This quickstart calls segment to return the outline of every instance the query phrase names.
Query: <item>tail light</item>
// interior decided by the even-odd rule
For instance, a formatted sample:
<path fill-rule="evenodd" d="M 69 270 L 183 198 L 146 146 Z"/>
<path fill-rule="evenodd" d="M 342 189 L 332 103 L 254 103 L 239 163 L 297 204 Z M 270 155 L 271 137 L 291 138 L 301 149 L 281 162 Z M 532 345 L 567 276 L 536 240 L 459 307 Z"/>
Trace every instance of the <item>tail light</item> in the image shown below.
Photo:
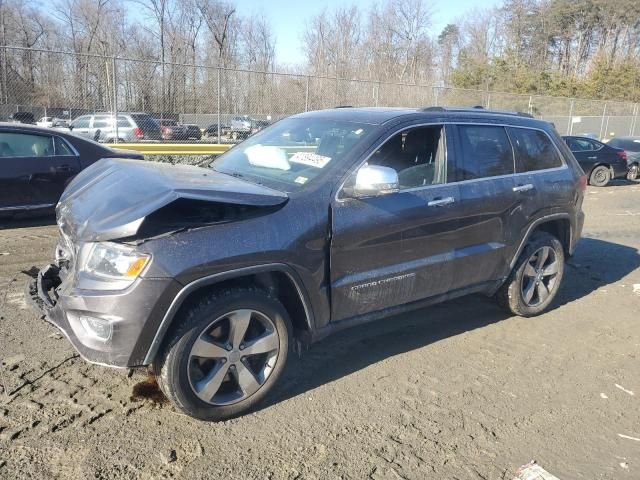
<path fill-rule="evenodd" d="M 140 138 L 144 137 L 144 133 L 142 129 L 138 127 L 136 128 L 134 128 L 133 133 L 135 137 Z"/>
<path fill-rule="evenodd" d="M 626 162 L 628 159 L 626 151 L 622 150 L 618 150 L 620 151 L 616 151 L 617 156 Z"/>
<path fill-rule="evenodd" d="M 577 186 L 579 190 L 579 191 L 583 192 L 586 190 L 587 184 L 587 176 L 585 175 L 581 175 L 580 177 L 579 175 Z"/>

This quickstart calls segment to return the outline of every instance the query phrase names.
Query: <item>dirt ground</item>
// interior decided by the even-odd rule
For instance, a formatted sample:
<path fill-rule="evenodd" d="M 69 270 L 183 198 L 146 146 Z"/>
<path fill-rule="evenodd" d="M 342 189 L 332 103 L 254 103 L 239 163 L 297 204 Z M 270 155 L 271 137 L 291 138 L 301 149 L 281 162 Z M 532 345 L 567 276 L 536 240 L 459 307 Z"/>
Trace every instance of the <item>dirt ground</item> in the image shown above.
<path fill-rule="evenodd" d="M 621 182 L 605 188 L 589 188 L 585 202 L 586 222 L 584 236 L 566 271 L 564 283 L 551 311 L 535 319 L 508 318 L 490 299 L 474 296 L 385 320 L 328 338 L 291 363 L 272 400 L 258 412 L 223 423 L 202 423 L 179 414 L 146 382 L 144 371 L 127 378 L 126 371 L 90 365 L 77 356 L 66 340 L 25 305 L 22 295 L 27 270 L 50 261 L 57 233 L 51 222 L 18 222 L 0 230 L 0 478 L 125 479 L 135 478 L 350 479 L 512 479 L 517 468 L 533 459 L 561 479 L 603 479 L 640 478 L 640 197 L 640 185 Z"/>

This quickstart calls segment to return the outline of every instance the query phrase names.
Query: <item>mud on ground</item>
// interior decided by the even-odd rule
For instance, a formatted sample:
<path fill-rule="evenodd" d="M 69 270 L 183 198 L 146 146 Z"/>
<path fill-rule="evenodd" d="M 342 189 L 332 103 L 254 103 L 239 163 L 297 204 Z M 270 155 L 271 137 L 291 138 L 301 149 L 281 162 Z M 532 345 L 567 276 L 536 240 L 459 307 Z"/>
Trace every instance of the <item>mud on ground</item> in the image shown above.
<path fill-rule="evenodd" d="M 79 358 L 56 329 L 39 319 L 24 303 L 22 293 L 29 269 L 49 262 L 57 235 L 51 220 L 14 222 L 0 230 L 0 478 L 121 479 L 139 478 L 408 479 L 511 479 L 519 466 L 533 459 L 561 479 L 603 479 L 640 478 L 640 197 L 640 186 L 621 182 L 605 188 L 589 188 L 585 201 L 586 221 L 584 236 L 566 271 L 565 281 L 551 311 L 535 319 L 508 317 L 489 299 L 474 296 L 391 318 L 328 338 L 292 363 L 271 401 L 258 412 L 223 423 L 202 423 L 179 414 L 162 397 L 143 371 L 128 379 L 125 371 L 89 365 Z"/>

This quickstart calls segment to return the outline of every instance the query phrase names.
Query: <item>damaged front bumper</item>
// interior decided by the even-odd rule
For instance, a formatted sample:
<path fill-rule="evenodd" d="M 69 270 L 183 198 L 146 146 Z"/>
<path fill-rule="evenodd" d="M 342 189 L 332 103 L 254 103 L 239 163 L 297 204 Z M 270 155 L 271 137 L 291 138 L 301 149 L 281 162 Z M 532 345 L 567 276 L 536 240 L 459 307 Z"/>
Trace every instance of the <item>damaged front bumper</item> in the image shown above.
<path fill-rule="evenodd" d="M 115 367 L 134 367 L 144 365 L 144 359 L 155 334 L 155 326 L 181 286 L 173 279 L 138 279 L 128 288 L 122 291 L 101 291 L 83 290 L 71 287 L 67 281 L 62 281 L 61 268 L 52 264 L 39 271 L 37 277 L 27 284 L 25 294 L 27 300 L 43 318 L 57 327 L 65 336 L 84 359 L 92 363 Z"/>

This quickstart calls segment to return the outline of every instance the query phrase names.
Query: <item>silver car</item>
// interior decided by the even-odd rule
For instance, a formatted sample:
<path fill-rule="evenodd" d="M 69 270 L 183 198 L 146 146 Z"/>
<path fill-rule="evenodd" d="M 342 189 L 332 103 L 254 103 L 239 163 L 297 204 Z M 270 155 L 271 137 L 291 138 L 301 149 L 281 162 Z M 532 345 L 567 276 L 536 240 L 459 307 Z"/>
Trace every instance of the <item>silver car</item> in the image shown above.
<path fill-rule="evenodd" d="M 83 115 L 73 120 L 69 126 L 73 133 L 100 142 L 111 143 L 117 140 L 124 143 L 130 142 L 153 141 L 157 141 L 161 140 L 161 134 L 160 127 L 151 116 L 145 113 L 122 113 L 117 116 L 117 125 L 115 115 L 105 113 L 100 113 L 89 115 Z"/>

